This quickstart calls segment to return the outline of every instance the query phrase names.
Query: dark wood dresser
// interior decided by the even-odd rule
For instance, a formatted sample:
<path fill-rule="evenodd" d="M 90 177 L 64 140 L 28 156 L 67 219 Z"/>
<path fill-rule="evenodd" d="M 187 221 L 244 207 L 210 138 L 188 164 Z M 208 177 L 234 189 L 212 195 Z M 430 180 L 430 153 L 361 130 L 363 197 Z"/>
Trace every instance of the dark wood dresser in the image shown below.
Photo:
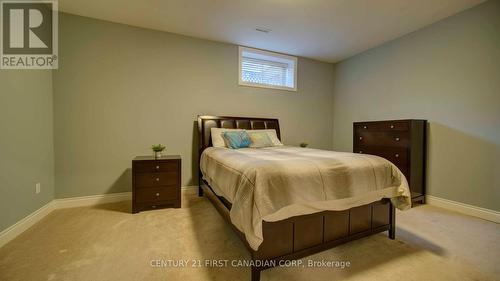
<path fill-rule="evenodd" d="M 156 160 L 153 156 L 139 156 L 133 159 L 132 164 L 132 212 L 135 213 L 142 211 L 164 207 L 170 207 L 181 208 L 181 157 L 177 155 L 168 155 Z"/>
<path fill-rule="evenodd" d="M 370 122 L 355 122 L 353 125 L 353 152 L 370 154 L 380 156 L 386 158 L 398 167 L 405 176 L 409 184 L 413 202 L 419 202 L 424 203 L 425 195 L 425 182 L 426 142 L 426 120 L 412 120 L 368 121 Z"/>

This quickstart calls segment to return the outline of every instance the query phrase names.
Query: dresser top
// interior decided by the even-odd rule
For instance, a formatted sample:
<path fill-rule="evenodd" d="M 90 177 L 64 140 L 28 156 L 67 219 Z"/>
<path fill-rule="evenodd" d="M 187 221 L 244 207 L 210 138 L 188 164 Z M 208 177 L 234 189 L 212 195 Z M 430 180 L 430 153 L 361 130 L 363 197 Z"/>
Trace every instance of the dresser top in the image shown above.
<path fill-rule="evenodd" d="M 164 155 L 160 158 L 155 158 L 154 156 L 150 155 L 148 156 L 137 156 L 132 160 L 135 161 L 143 161 L 160 160 L 174 160 L 181 159 L 181 156 L 179 155 Z"/>
<path fill-rule="evenodd" d="M 395 120 L 386 120 L 368 121 L 361 121 L 353 122 L 353 124 L 368 123 L 373 123 L 390 122 L 403 122 L 420 121 L 428 121 L 425 119 L 397 119 Z"/>

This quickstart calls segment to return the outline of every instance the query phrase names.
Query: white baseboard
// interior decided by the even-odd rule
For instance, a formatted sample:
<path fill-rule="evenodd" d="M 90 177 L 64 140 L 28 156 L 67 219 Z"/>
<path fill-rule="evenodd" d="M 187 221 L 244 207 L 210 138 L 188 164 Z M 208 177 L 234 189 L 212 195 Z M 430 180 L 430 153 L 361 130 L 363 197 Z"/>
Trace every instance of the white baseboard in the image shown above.
<path fill-rule="evenodd" d="M 53 201 L 55 205 L 55 209 L 69 208 L 76 207 L 91 206 L 101 204 L 117 202 L 131 200 L 132 196 L 132 192 L 124 192 L 122 193 L 114 193 L 108 194 L 96 195 L 77 197 L 54 199 Z"/>
<path fill-rule="evenodd" d="M 500 212 L 463 203 L 446 199 L 441 198 L 429 195 L 426 195 L 426 199 L 425 199 L 428 204 L 446 209 L 451 210 L 464 214 L 484 219 L 493 222 L 500 223 Z"/>
<path fill-rule="evenodd" d="M 76 207 L 91 206 L 101 204 L 111 203 L 125 201 L 132 199 L 132 192 L 124 192 L 122 193 L 115 193 L 96 195 L 78 197 L 64 198 L 54 200 L 55 204 L 55 209 L 69 208 Z M 180 190 L 189 190 L 194 188 L 198 188 L 198 186 L 183 186 Z"/>
<path fill-rule="evenodd" d="M 133 197 L 131 192 L 124 192 L 122 193 L 116 193 L 97 195 L 56 199 L 53 200 L 27 216 L 8 228 L 0 232 L 0 247 L 2 247 L 42 219 L 54 210 L 59 209 L 76 207 L 91 206 L 101 204 L 119 202 L 129 200 Z M 181 190 L 191 190 L 199 186 L 183 186 Z"/>
<path fill-rule="evenodd" d="M 50 201 L 50 202 L 46 204 L 37 210 L 22 219 L 13 225 L 4 230 L 0 234 L 0 248 L 6 244 L 28 229 L 36 223 L 42 219 L 55 209 L 54 201 Z"/>

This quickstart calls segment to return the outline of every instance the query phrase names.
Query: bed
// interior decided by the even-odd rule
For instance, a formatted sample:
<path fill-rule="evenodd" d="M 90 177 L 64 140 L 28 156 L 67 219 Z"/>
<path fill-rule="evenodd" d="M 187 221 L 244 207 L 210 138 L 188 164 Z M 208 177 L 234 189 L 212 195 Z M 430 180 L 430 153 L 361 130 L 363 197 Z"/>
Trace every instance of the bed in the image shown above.
<path fill-rule="evenodd" d="M 278 265 L 283 261 L 298 259 L 333 247 L 340 244 L 387 230 L 391 239 L 395 239 L 395 207 L 405 209 L 411 206 L 410 194 L 406 180 L 399 170 L 387 160 L 376 156 L 283 146 L 264 148 L 248 148 L 235 150 L 226 148 L 212 147 L 211 128 L 234 128 L 250 130 L 263 129 L 274 129 L 278 138 L 282 139 L 278 119 L 235 117 L 207 116 L 198 116 L 200 167 L 199 196 L 206 196 L 237 233 L 251 254 L 251 280 L 260 280 L 260 271 Z"/>

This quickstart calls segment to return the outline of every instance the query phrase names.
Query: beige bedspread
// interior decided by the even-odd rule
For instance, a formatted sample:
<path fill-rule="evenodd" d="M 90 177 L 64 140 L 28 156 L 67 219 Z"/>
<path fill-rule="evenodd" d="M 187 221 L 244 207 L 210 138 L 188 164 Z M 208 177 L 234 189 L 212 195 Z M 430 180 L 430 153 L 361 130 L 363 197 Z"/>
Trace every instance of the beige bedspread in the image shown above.
<path fill-rule="evenodd" d="M 262 229 L 262 221 L 276 221 L 299 215 L 309 214 L 326 210 L 343 210 L 373 202 L 384 198 L 390 198 L 398 209 L 408 209 L 411 205 L 410 192 L 405 178 L 396 166 L 383 158 L 370 155 L 281 146 L 282 147 L 233 149 L 211 147 L 204 150 L 199 164 L 204 178 L 211 186 L 217 195 L 224 197 L 233 204 L 230 213 L 232 223 L 244 233 L 250 246 L 256 251 L 263 240 Z"/>

